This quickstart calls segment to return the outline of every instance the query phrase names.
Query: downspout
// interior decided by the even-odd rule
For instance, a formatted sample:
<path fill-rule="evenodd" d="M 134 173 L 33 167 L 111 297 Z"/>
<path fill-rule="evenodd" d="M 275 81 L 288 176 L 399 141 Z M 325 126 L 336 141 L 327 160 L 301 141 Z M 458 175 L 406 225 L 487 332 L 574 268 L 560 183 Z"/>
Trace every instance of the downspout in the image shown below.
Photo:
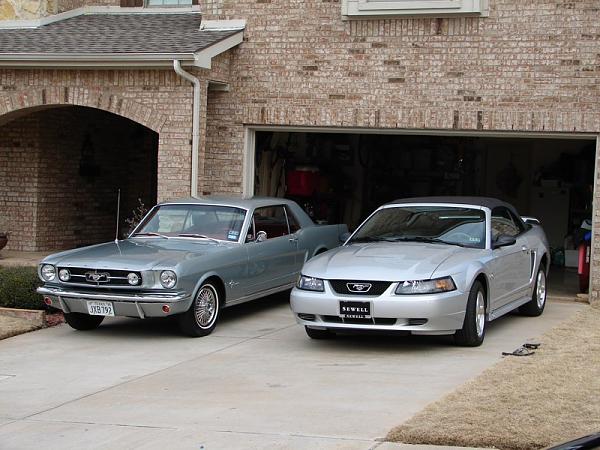
<path fill-rule="evenodd" d="M 193 103 L 192 107 L 193 111 L 192 134 L 191 176 L 191 197 L 198 197 L 198 167 L 200 119 L 200 96 L 201 84 L 200 79 L 188 72 L 182 69 L 181 64 L 179 60 L 174 60 L 173 65 L 174 71 L 180 76 L 193 84 L 194 89 L 193 94 Z"/>

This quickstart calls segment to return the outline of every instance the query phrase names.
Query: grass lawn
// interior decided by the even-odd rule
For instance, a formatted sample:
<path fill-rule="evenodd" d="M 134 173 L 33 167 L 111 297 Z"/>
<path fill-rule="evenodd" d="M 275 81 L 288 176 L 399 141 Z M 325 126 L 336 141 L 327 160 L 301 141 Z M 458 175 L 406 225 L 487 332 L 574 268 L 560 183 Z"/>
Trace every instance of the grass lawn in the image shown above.
<path fill-rule="evenodd" d="M 402 443 L 487 447 L 510 450 L 533 450 L 565 441 L 578 436 L 600 431 L 600 307 L 589 307 L 577 313 L 574 317 L 548 332 L 539 339 L 542 344 L 534 355 L 521 357 L 509 356 L 444 398 L 430 405 L 406 422 L 391 431 L 385 440 Z"/>

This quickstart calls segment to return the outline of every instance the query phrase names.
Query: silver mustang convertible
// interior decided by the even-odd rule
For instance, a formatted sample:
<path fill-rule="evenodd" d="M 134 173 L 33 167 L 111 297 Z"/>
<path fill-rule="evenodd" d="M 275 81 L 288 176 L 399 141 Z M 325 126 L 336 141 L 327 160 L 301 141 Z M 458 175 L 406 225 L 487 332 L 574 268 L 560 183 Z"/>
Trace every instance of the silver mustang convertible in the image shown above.
<path fill-rule="evenodd" d="M 453 334 L 456 344 L 476 347 L 483 342 L 487 323 L 517 308 L 523 315 L 536 316 L 543 312 L 546 299 L 546 277 L 549 266 L 549 247 L 545 234 L 539 225 L 525 223 L 512 206 L 496 199 L 472 197 L 426 197 L 398 201 L 382 206 L 367 218 L 343 245 L 307 262 L 291 295 L 291 307 L 299 323 L 304 325 L 310 338 L 324 338 L 332 336 L 335 331 L 362 330 L 406 331 L 415 334 Z"/>
<path fill-rule="evenodd" d="M 222 308 L 291 288 L 298 277 L 302 265 L 308 258 L 339 245 L 341 235 L 348 232 L 346 225 L 316 225 L 295 202 L 279 198 L 192 198 L 156 205 L 127 239 L 54 254 L 44 259 L 39 266 L 39 275 L 45 284 L 37 290 L 44 296 L 45 303 L 61 309 L 68 324 L 78 330 L 97 328 L 106 316 L 161 317 L 178 314 L 179 325 L 184 333 L 191 336 L 208 335 L 214 328 Z"/>

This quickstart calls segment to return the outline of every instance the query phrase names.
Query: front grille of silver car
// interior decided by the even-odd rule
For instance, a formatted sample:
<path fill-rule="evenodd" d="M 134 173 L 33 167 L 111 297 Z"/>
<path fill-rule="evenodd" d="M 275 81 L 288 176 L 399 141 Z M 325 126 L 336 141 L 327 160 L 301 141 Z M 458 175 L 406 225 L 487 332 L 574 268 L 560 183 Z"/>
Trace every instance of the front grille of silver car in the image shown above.
<path fill-rule="evenodd" d="M 337 294 L 351 295 L 374 296 L 378 296 L 384 293 L 392 283 L 387 281 L 368 281 L 346 280 L 329 280 L 332 288 Z"/>
<path fill-rule="evenodd" d="M 128 271 L 108 269 L 97 269 L 83 268 L 65 267 L 65 269 L 69 270 L 71 277 L 66 283 L 73 284 L 85 284 L 93 286 L 131 286 L 128 281 L 128 275 L 131 273 L 135 273 L 139 278 L 138 287 L 142 282 L 142 276 L 140 272 L 134 271 Z M 94 281 L 95 275 L 99 275 L 101 276 L 98 281 Z M 64 267 L 58 267 L 56 271 L 60 271 Z"/>
<path fill-rule="evenodd" d="M 339 316 L 329 315 L 325 315 L 321 317 L 324 322 L 337 323 L 355 324 L 376 325 L 394 325 L 398 319 L 394 318 L 347 318 Z"/>

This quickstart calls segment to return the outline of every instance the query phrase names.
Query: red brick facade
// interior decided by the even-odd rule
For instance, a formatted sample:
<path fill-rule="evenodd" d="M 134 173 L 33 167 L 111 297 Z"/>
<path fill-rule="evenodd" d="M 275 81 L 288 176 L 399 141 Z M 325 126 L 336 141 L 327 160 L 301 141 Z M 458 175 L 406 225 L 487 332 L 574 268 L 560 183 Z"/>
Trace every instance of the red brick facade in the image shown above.
<path fill-rule="evenodd" d="M 596 0 L 523 2 L 519 0 L 490 0 L 489 18 L 413 18 L 343 21 L 339 1 L 206 1 L 200 4 L 206 19 L 247 19 L 244 43 L 215 59 L 212 72 L 197 71 L 203 78 L 229 82 L 229 92 L 203 90 L 199 191 L 208 193 L 243 192 L 246 127 L 256 125 L 274 125 L 428 130 L 587 133 L 600 133 L 600 53 L 597 46 L 600 33 L 600 8 Z M 143 124 L 159 134 L 158 167 L 158 200 L 189 194 L 192 87 L 170 70 L 150 71 L 66 71 L 0 70 L 0 118 L 19 109 L 49 104 L 81 105 L 106 110 Z M 600 232 L 595 232 L 593 299 L 600 295 Z"/>

